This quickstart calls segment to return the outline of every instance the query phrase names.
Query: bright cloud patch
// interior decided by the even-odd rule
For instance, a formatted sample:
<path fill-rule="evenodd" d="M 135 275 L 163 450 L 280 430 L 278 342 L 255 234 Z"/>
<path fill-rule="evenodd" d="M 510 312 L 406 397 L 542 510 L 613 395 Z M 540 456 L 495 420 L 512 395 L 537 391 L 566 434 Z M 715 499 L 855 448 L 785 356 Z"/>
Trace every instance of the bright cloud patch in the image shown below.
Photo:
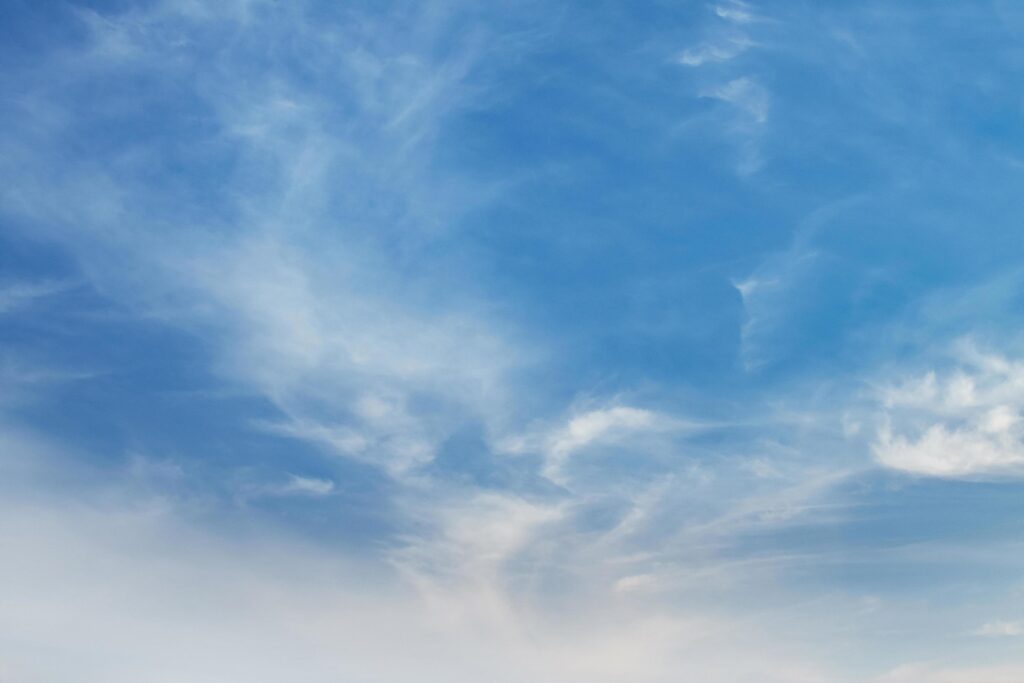
<path fill-rule="evenodd" d="M 1024 422 L 1020 419 L 1024 406 L 1024 364 L 1001 357 L 966 348 L 960 355 L 960 367 L 940 373 L 931 372 L 883 391 L 884 424 L 879 430 L 874 452 L 879 462 L 890 468 L 927 476 L 955 478 L 1024 476 Z"/>

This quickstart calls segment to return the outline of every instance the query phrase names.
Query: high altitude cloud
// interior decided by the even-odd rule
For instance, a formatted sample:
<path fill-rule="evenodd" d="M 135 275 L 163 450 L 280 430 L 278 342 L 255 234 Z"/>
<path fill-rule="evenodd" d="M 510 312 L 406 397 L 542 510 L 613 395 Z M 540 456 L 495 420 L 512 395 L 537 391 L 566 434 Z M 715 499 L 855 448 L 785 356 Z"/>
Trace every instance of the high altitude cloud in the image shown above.
<path fill-rule="evenodd" d="M 732 59 L 743 52 L 752 45 L 748 38 L 737 36 L 706 43 L 684 50 L 678 57 L 679 64 L 694 67 L 709 63 L 725 61 Z"/>
<path fill-rule="evenodd" d="M 511 453 L 521 453 L 533 450 L 543 453 L 544 464 L 541 470 L 542 474 L 553 481 L 563 484 L 567 483 L 566 468 L 574 455 L 594 445 L 610 445 L 622 448 L 630 441 L 636 441 L 644 444 L 641 451 L 650 446 L 649 436 L 667 436 L 695 426 L 677 418 L 639 407 L 613 404 L 609 406 L 585 408 L 572 413 L 565 424 L 541 432 L 509 437 L 500 446 Z"/>

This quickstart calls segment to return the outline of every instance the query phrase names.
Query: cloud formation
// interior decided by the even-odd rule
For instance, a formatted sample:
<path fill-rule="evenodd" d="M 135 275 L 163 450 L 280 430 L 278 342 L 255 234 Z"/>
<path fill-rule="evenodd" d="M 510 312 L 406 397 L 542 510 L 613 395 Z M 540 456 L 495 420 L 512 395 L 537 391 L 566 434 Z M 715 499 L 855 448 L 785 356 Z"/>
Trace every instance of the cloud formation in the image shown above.
<path fill-rule="evenodd" d="M 1024 408 L 1024 366 L 999 355 L 982 352 L 967 343 L 961 347 L 958 366 L 941 374 L 932 371 L 883 391 L 884 422 L 873 450 L 880 463 L 887 467 L 919 475 L 952 478 L 1019 477 L 1024 475 L 1024 433 L 1019 412 Z"/>
<path fill-rule="evenodd" d="M 1017 39 L 1024 16 L 1001 5 L 745 3 L 367 3 L 164 0 L 11 4 L 0 60 L 0 539 L 0 680 L 23 681 L 587 681 L 831 682 L 1020 680 L 1021 544 L 1024 368 L 1018 360 L 1021 286 L 1016 192 L 1024 152 L 1015 132 Z"/>

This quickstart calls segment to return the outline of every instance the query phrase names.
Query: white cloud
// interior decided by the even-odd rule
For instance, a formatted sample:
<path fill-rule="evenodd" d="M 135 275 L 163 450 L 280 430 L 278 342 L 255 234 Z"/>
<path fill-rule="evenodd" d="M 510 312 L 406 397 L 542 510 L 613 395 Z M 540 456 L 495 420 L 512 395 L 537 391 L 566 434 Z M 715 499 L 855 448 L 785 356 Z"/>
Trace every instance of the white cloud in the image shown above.
<path fill-rule="evenodd" d="M 660 583 L 659 579 L 656 575 L 650 574 L 636 574 L 623 577 L 616 581 L 614 585 L 614 591 L 621 593 L 646 592 L 658 590 Z"/>
<path fill-rule="evenodd" d="M 633 432 L 667 428 L 674 423 L 670 420 L 649 410 L 626 406 L 612 406 L 614 407 L 590 410 L 574 415 L 565 426 L 550 437 L 550 449 L 556 457 L 563 458 L 594 442 L 617 438 Z"/>
<path fill-rule="evenodd" d="M 761 124 L 767 121 L 770 104 L 770 96 L 768 91 L 754 79 L 750 77 L 739 77 L 726 83 L 703 90 L 700 94 L 701 97 L 713 98 L 729 103 L 748 116 L 753 122 Z"/>
<path fill-rule="evenodd" d="M 1019 637 L 1024 636 L 1024 623 L 1013 621 L 993 621 L 983 625 L 973 632 L 975 636 L 996 638 L 1011 637 Z"/>
<path fill-rule="evenodd" d="M 732 285 L 740 295 L 744 314 L 744 318 L 740 330 L 740 355 L 744 368 L 749 371 L 755 370 L 766 362 L 765 350 L 762 346 L 763 341 L 760 337 L 776 323 L 772 318 L 773 311 L 770 302 L 784 297 L 789 289 L 788 284 L 777 277 L 762 278 L 751 276 L 741 280 L 733 280 Z"/>
<path fill-rule="evenodd" d="M 563 425 L 520 436 L 504 438 L 497 446 L 502 450 L 512 453 L 539 451 L 546 457 L 541 473 L 551 480 L 561 484 L 567 483 L 565 468 L 570 459 L 577 453 L 593 446 L 621 444 L 626 441 L 647 436 L 668 435 L 699 426 L 655 411 L 626 405 L 612 405 L 605 407 L 575 410 Z"/>
<path fill-rule="evenodd" d="M 456 596 L 475 591 L 485 598 L 480 606 L 484 609 L 505 613 L 513 610 L 505 594 L 508 565 L 537 542 L 545 528 L 556 523 L 565 516 L 564 504 L 527 500 L 511 493 L 468 491 L 441 499 L 431 496 L 425 501 L 406 501 L 411 507 L 410 513 L 429 529 L 422 536 L 407 539 L 407 543 L 391 555 L 391 560 L 420 591 L 436 600 L 461 602 Z"/>
<path fill-rule="evenodd" d="M 473 178 L 440 171 L 434 162 L 437 131 L 474 96 L 487 95 L 473 80 L 478 61 L 492 56 L 476 32 L 447 43 L 454 6 L 430 2 L 405 17 L 403 26 L 382 17 L 334 24 L 311 21 L 300 8 L 239 1 L 204 8 L 200 2 L 164 1 L 117 13 L 81 13 L 92 40 L 41 57 L 34 84 L 19 102 L 24 111 L 0 137 L 0 200 L 41 236 L 69 249 L 95 287 L 119 306 L 202 336 L 219 376 L 270 401 L 283 415 L 273 423 L 278 431 L 398 474 L 428 460 L 456 423 L 502 415 L 505 375 L 527 355 L 508 327 L 488 314 L 486 300 L 452 285 L 450 263 L 421 258 L 434 238 L 447 233 L 489 193 Z M 135 171 L 159 145 L 114 147 L 110 164 L 68 159 L 54 141 L 75 135 L 82 115 L 74 99 L 50 83 L 94 77 L 94 71 L 126 68 L 145 77 L 190 84 L 189 98 L 204 112 L 204 148 L 221 150 L 234 160 L 217 180 L 217 199 L 195 209 L 171 187 L 149 185 Z M 254 42 L 286 33 L 317 87 L 291 77 L 290 58 L 269 58 L 255 78 L 248 49 L 229 39 L 212 51 L 184 49 L 176 37 L 237 32 Z M 0 291 L 0 313 L 49 292 L 48 288 L 19 286 Z M 384 414 L 364 410 L 367 398 L 383 396 L 396 407 Z"/>
<path fill-rule="evenodd" d="M 712 6 L 712 10 L 717 17 L 731 24 L 738 25 L 746 25 L 764 22 L 770 20 L 765 15 L 758 13 L 755 7 L 750 3 L 739 0 L 726 0 Z"/>
<path fill-rule="evenodd" d="M 962 343 L 957 352 L 957 367 L 944 371 L 932 371 L 883 388 L 879 394 L 883 409 L 883 418 L 874 447 L 875 456 L 882 465 L 915 474 L 949 478 L 1024 477 L 1024 422 L 1020 419 L 1024 408 L 1024 365 L 995 354 L 984 354 L 968 343 Z"/>
<path fill-rule="evenodd" d="M 743 280 L 735 281 L 731 282 L 743 299 L 745 306 L 761 290 L 767 287 L 771 287 L 779 284 L 779 279 L 770 279 L 764 280 L 753 277 L 749 277 Z"/>
<path fill-rule="evenodd" d="M 715 99 L 727 103 L 734 111 L 734 115 L 724 118 L 723 126 L 737 149 L 736 172 L 743 177 L 755 173 L 761 169 L 764 163 L 760 142 L 764 132 L 764 127 L 768 120 L 771 103 L 771 96 L 768 90 L 753 78 L 748 76 L 742 76 L 704 89 L 698 92 L 699 97 Z"/>
<path fill-rule="evenodd" d="M 733 59 L 753 45 L 752 41 L 744 36 L 739 36 L 705 43 L 699 46 L 687 49 L 678 55 L 677 61 L 684 66 L 696 67 L 708 63 L 721 62 Z"/>
<path fill-rule="evenodd" d="M 748 24 L 757 20 L 757 17 L 749 11 L 748 7 L 745 3 L 734 2 L 714 6 L 714 11 L 717 16 L 729 22 L 740 24 Z"/>
<path fill-rule="evenodd" d="M 786 329 L 787 319 L 800 298 L 798 292 L 818 266 L 818 253 L 798 243 L 789 249 L 767 257 L 754 273 L 742 279 L 734 280 L 732 284 L 740 295 L 744 316 L 740 332 L 740 356 L 746 370 L 753 371 L 772 361 L 779 350 L 775 345 L 778 332 Z"/>
<path fill-rule="evenodd" d="M 332 480 L 294 475 L 289 475 L 288 480 L 284 483 L 268 487 L 265 490 L 268 495 L 283 496 L 322 497 L 331 494 L 335 488 L 335 484 Z"/>
<path fill-rule="evenodd" d="M 891 468 L 916 474 L 938 477 L 955 478 L 990 475 L 995 476 L 1005 475 L 1024 476 L 1024 449 L 1020 448 L 1020 435 L 1005 433 L 992 435 L 974 426 L 958 429 L 951 429 L 943 425 L 932 425 L 918 436 L 909 438 L 894 436 L 889 429 L 882 428 L 874 449 L 880 463 Z"/>

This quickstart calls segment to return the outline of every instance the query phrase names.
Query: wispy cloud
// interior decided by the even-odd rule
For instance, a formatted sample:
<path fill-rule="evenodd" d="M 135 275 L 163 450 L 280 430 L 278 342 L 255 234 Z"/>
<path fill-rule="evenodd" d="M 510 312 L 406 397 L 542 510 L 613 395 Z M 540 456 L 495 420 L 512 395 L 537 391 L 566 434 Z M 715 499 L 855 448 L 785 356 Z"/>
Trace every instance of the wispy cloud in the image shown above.
<path fill-rule="evenodd" d="M 1024 371 L 1015 342 L 1020 293 L 1013 193 L 1014 17 L 982 8 L 657 3 L 477 4 L 453 0 L 382 3 L 157 0 L 98 7 L 17 3 L 0 79 L 0 265 L 19 272 L 0 287 L 0 540 L 0 679 L 126 683 L 155 670 L 167 680 L 450 681 L 722 682 L 1019 681 L 1018 621 L 983 621 L 1020 611 L 1004 576 L 1017 572 L 1017 489 L 1024 474 Z M 936 357 L 951 338 L 973 330 L 988 343 Z M 926 659 L 941 642 L 943 662 L 895 665 Z M 992 665 L 971 670 L 981 651 Z"/>
<path fill-rule="evenodd" d="M 513 451 L 532 449 L 541 451 L 546 458 L 541 472 L 550 479 L 560 483 L 566 483 L 565 468 L 573 455 L 593 445 L 623 445 L 624 441 L 652 435 L 668 435 L 692 428 L 696 425 L 651 410 L 625 405 L 614 405 L 587 409 L 573 413 L 563 425 L 541 434 L 516 437 L 506 441 L 505 447 Z"/>
<path fill-rule="evenodd" d="M 760 139 L 764 125 L 768 122 L 771 103 L 771 96 L 768 90 L 752 76 L 740 76 L 729 81 L 706 88 L 699 92 L 699 96 L 724 102 L 733 108 L 735 115 L 725 120 L 724 128 L 735 141 L 739 151 L 739 159 L 736 165 L 737 172 L 744 176 L 757 172 L 763 166 L 764 160 L 761 152 Z"/>
<path fill-rule="evenodd" d="M 766 89 L 750 77 L 740 77 L 723 84 L 712 87 L 701 92 L 701 96 L 720 100 L 730 104 L 749 117 L 754 123 L 761 124 L 767 121 L 770 103 L 770 97 Z"/>
<path fill-rule="evenodd" d="M 282 429 L 294 437 L 338 445 L 338 433 L 356 434 L 339 451 L 396 471 L 429 458 L 446 431 L 441 416 L 424 417 L 409 407 L 413 395 L 433 394 L 455 421 L 502 401 L 500 377 L 521 355 L 471 292 L 456 297 L 443 278 L 396 267 L 388 252 L 395 247 L 409 259 L 447 231 L 482 195 L 472 181 L 438 171 L 434 164 L 436 140 L 448 117 L 468 102 L 474 66 L 483 55 L 480 37 L 468 34 L 441 58 L 433 53 L 438 40 L 447 39 L 454 9 L 442 3 L 422 10 L 429 22 L 406 17 L 408 33 L 402 40 L 385 40 L 390 22 L 318 24 L 303 12 L 240 2 L 200 11 L 190 3 L 164 2 L 118 14 L 78 13 L 90 36 L 81 54 L 54 52 L 39 68 L 59 72 L 129 69 L 145 78 L 187 78 L 208 123 L 204 145 L 238 159 L 238 171 L 211 178 L 222 190 L 198 209 L 211 223 L 196 225 L 195 216 L 174 206 L 196 206 L 188 188 L 180 185 L 157 192 L 138 182 L 136 170 L 150 161 L 142 150 L 112 142 L 102 169 L 80 158 L 51 175 L 61 153 L 51 142 L 90 122 L 68 116 L 73 103 L 38 81 L 24 97 L 53 115 L 19 121 L 32 133 L 5 136 L 4 145 L 26 165 L 5 174 L 10 181 L 7 206 L 74 251 L 99 290 L 146 315 L 212 336 L 221 374 L 270 399 L 286 417 Z M 294 46 L 333 93 L 300 85 L 280 59 L 265 78 L 249 79 L 251 41 L 271 40 L 282 27 L 297 39 Z M 247 38 L 203 57 L 172 38 L 201 30 L 226 35 L 244 27 Z M 56 290 L 47 284 L 11 287 L 0 294 L 0 309 L 10 309 Z M 374 400 L 387 402 L 388 410 L 371 415 L 362 409 Z M 61 208 L 41 199 L 53 193 L 62 196 Z M 198 168 L 215 160 L 195 159 Z"/>
<path fill-rule="evenodd" d="M 753 45 L 752 41 L 744 36 L 737 36 L 708 42 L 695 47 L 688 48 L 680 53 L 677 58 L 679 63 L 686 66 L 695 67 L 710 63 L 721 62 L 731 60 L 745 51 Z"/>
<path fill-rule="evenodd" d="M 290 474 L 285 481 L 246 486 L 241 492 L 246 499 L 259 498 L 286 498 L 290 497 L 309 498 L 318 498 L 330 495 L 335 489 L 335 484 L 332 480 L 313 477 L 308 477 Z"/>
<path fill-rule="evenodd" d="M 35 302 L 68 290 L 72 286 L 65 282 L 15 282 L 0 286 L 0 315 L 12 313 L 30 306 Z"/>
<path fill-rule="evenodd" d="M 713 11 L 718 17 L 726 21 L 739 24 L 747 24 L 755 22 L 759 19 L 751 10 L 750 6 L 747 3 L 734 1 L 715 5 Z"/>

